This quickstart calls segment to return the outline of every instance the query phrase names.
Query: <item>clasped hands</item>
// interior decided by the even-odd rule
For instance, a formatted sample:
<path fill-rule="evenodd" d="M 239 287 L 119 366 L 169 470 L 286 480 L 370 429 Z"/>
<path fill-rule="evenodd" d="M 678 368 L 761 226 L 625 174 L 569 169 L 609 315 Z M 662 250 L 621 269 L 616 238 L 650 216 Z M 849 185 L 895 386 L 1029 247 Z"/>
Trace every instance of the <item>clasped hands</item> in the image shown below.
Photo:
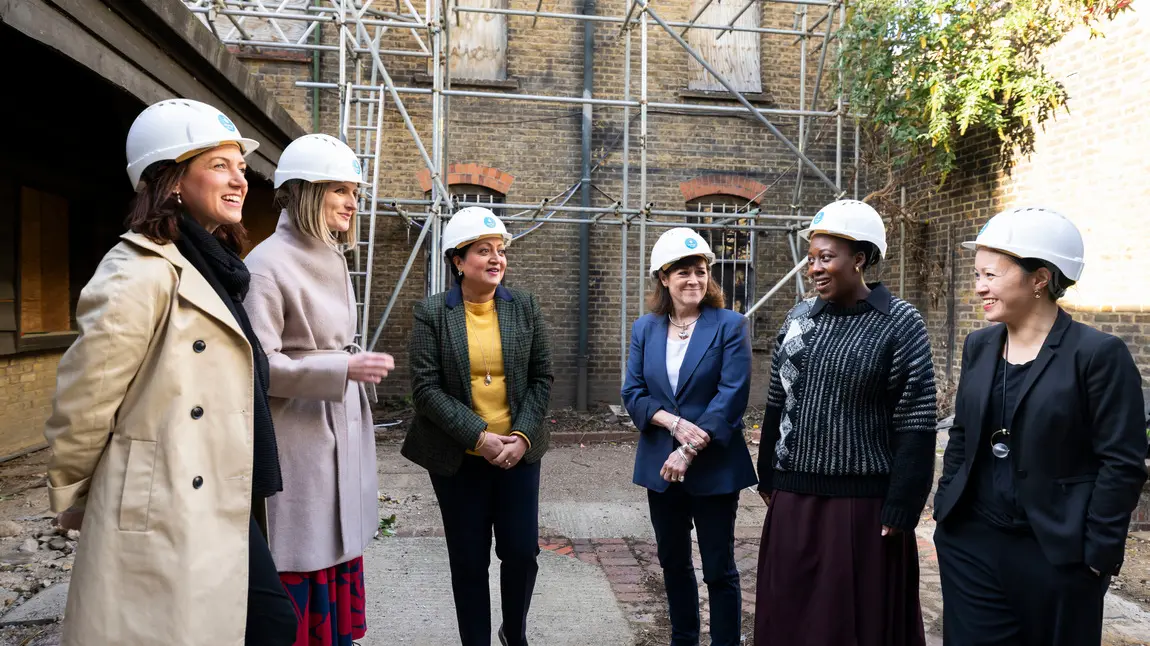
<path fill-rule="evenodd" d="M 660 474 L 665 481 L 672 482 L 684 482 L 686 471 L 695 458 L 709 443 L 710 437 L 705 431 L 693 423 L 680 417 L 670 415 L 664 411 L 659 411 L 656 422 L 668 429 L 671 434 L 681 445 L 670 454 L 661 469 Z"/>
<path fill-rule="evenodd" d="M 528 448 L 527 441 L 520 435 L 503 436 L 484 431 L 479 447 L 476 451 L 492 465 L 505 469 L 513 468 L 521 461 Z"/>

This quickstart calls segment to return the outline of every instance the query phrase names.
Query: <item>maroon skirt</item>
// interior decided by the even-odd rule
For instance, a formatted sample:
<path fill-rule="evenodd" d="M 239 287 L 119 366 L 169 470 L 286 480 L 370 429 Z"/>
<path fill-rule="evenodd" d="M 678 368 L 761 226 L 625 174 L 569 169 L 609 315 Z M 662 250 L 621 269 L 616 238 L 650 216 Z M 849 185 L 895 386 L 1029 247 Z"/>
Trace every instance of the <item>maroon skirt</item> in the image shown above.
<path fill-rule="evenodd" d="M 916 536 L 912 533 L 881 537 L 881 498 L 832 498 L 777 491 L 772 495 L 763 530 L 759 557 L 754 642 L 756 646 L 925 646 L 925 637 L 919 597 L 919 572 Z"/>

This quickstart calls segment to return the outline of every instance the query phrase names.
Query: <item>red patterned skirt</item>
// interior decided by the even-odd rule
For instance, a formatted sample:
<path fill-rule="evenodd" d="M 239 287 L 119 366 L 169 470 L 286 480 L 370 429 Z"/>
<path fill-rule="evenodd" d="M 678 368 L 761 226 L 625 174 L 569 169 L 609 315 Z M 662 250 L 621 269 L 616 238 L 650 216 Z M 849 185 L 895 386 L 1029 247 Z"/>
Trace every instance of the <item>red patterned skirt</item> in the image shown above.
<path fill-rule="evenodd" d="M 280 578 L 294 606 L 300 621 L 294 646 L 353 646 L 353 640 L 364 638 L 366 627 L 363 558 L 359 557 L 350 561 L 320 571 L 300 573 L 280 573 Z"/>

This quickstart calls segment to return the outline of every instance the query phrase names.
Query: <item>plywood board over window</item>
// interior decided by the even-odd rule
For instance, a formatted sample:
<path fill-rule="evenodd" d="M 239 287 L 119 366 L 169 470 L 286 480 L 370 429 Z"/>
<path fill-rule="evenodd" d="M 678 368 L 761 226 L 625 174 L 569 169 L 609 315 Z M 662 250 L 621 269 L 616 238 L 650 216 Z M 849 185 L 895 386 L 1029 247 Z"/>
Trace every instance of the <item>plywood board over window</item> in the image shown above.
<path fill-rule="evenodd" d="M 20 334 L 25 335 L 42 333 L 65 332 L 71 330 L 68 225 L 68 201 L 64 198 L 23 186 L 21 191 L 20 208 Z"/>
<path fill-rule="evenodd" d="M 450 74 L 453 79 L 500 81 L 507 80 L 507 15 L 452 11 L 449 58 Z M 454 0 L 453 5 L 464 7 L 508 9 L 508 0 Z"/>
<path fill-rule="evenodd" d="M 739 92 L 762 93 L 760 48 L 762 35 L 751 32 L 723 32 L 711 29 L 691 29 L 688 33 L 688 41 L 714 69 L 723 75 Z M 761 3 L 757 0 L 713 0 L 697 22 L 709 25 L 728 25 L 742 11 L 734 26 L 757 28 L 761 26 Z M 692 90 L 725 91 L 725 87 L 693 58 L 688 56 L 690 74 L 688 88 Z M 694 16 L 708 0 L 691 0 L 690 16 Z"/>

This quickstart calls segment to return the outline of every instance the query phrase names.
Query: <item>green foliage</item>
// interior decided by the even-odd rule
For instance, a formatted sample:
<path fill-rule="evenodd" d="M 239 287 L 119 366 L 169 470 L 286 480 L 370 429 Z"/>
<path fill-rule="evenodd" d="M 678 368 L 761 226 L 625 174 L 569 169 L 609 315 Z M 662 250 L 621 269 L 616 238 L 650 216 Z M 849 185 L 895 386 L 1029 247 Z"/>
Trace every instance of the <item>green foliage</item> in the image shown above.
<path fill-rule="evenodd" d="M 379 533 L 377 537 L 390 537 L 395 536 L 396 530 L 396 515 L 393 514 L 389 516 L 381 518 L 378 529 Z"/>
<path fill-rule="evenodd" d="M 943 177 L 954 168 L 958 140 L 975 126 L 997 133 L 1007 163 L 1015 151 L 1026 155 L 1033 151 L 1035 128 L 1066 105 L 1067 90 L 1043 68 L 1038 56 L 1078 24 L 1085 24 L 1095 36 L 1098 24 L 1129 8 L 1129 0 L 849 0 L 846 23 L 840 32 L 845 89 L 853 110 L 874 127 L 878 152 L 897 168 L 919 157 L 927 161 L 927 170 L 939 170 Z"/>

